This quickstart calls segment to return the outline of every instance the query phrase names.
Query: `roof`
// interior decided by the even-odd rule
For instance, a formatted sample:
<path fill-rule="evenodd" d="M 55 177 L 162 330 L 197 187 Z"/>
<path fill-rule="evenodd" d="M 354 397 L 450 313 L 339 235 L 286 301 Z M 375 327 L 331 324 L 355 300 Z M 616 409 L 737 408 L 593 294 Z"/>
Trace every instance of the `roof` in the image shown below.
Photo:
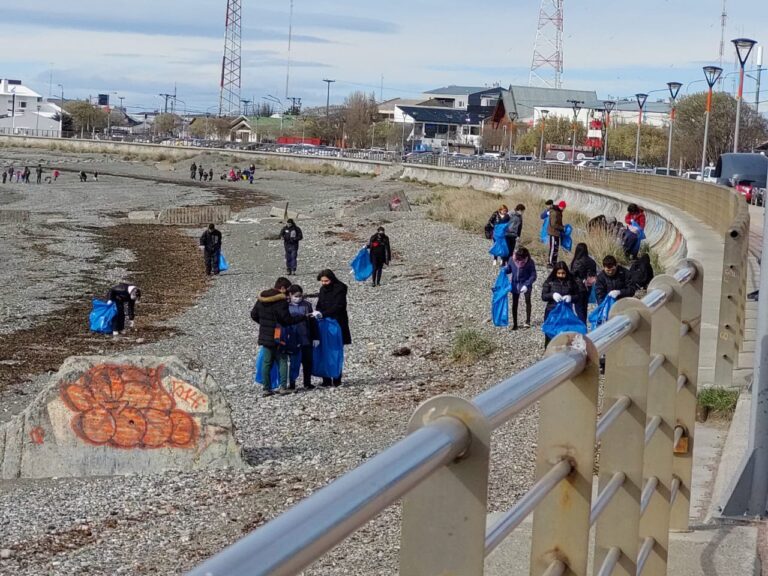
<path fill-rule="evenodd" d="M 421 99 L 412 99 L 394 98 L 380 103 L 378 106 L 379 113 L 393 112 L 396 107 L 401 106 L 412 106 L 417 104 L 421 102 Z"/>
<path fill-rule="evenodd" d="M 467 125 L 479 125 L 486 115 L 459 109 L 439 107 L 399 106 L 403 113 L 409 116 L 418 122 L 442 124 Z"/>
<path fill-rule="evenodd" d="M 433 90 L 425 91 L 424 94 L 435 95 L 467 95 L 487 90 L 492 87 L 485 86 L 483 87 L 463 86 L 452 85 L 439 88 Z"/>
<path fill-rule="evenodd" d="M 668 114 L 670 110 L 670 104 L 664 101 L 660 102 L 656 101 L 655 102 L 647 101 L 643 110 L 647 113 L 659 113 Z M 634 99 L 631 100 L 627 99 L 618 101 L 615 110 L 625 112 L 638 112 L 638 102 Z"/>
<path fill-rule="evenodd" d="M 24 97 L 41 98 L 42 96 L 31 89 L 13 80 L 4 79 L 0 81 L 0 95 L 9 96 L 13 94 Z"/>

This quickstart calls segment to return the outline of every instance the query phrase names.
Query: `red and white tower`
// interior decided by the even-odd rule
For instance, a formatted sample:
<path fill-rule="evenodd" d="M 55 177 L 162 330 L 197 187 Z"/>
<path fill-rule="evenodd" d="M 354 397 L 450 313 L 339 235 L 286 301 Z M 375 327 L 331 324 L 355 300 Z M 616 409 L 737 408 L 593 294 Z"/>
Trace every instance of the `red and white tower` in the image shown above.
<path fill-rule="evenodd" d="M 563 0 L 541 0 L 535 44 L 529 78 L 529 86 L 541 86 L 553 88 L 562 88 L 563 61 L 563 25 L 564 19 Z"/>
<path fill-rule="evenodd" d="M 241 0 L 227 0 L 227 6 L 225 40 L 220 87 L 220 99 L 219 114 L 226 116 L 238 115 L 240 109 L 241 71 Z"/>

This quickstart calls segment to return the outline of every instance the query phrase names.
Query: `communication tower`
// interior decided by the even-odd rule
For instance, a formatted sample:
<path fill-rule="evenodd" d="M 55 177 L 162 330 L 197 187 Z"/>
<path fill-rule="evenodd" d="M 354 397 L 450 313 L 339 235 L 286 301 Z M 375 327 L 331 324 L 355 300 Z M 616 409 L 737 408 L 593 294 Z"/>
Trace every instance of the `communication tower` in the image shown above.
<path fill-rule="evenodd" d="M 553 88 L 562 88 L 563 60 L 563 25 L 564 19 L 563 0 L 542 0 L 538 20 L 538 24 L 529 79 L 529 86 L 536 85 Z"/>
<path fill-rule="evenodd" d="M 220 85 L 220 98 L 219 115 L 226 116 L 231 116 L 239 113 L 241 101 L 240 97 L 241 85 L 241 0 L 227 0 L 227 6 L 225 36 L 225 42 Z"/>

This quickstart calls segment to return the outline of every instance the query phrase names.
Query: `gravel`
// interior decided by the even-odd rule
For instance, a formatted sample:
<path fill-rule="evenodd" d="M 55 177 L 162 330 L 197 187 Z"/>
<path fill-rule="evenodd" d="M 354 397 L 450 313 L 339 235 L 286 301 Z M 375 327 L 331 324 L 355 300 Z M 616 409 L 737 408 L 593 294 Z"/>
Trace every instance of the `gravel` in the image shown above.
<path fill-rule="evenodd" d="M 496 275 L 483 238 L 428 219 L 423 206 L 410 213 L 380 213 L 350 218 L 338 217 L 341 209 L 374 194 L 405 189 L 411 196 L 425 193 L 419 186 L 368 178 L 320 177 L 279 171 L 260 173 L 257 185 L 308 217 L 299 220 L 304 233 L 296 279 L 309 292 L 317 292 L 316 271 L 329 266 L 348 284 L 353 344 L 347 348 L 343 387 L 262 399 L 252 380 L 257 328 L 248 315 L 258 293 L 284 272 L 281 243 L 273 239 L 281 224 L 267 219 L 269 206 L 248 209 L 238 215 L 240 221 L 220 226 L 230 271 L 219 276 L 198 304 L 173 321 L 179 335 L 171 339 L 134 348 L 136 353 L 175 354 L 206 367 L 222 387 L 231 405 L 236 435 L 252 468 L 244 472 L 211 471 L 143 477 L 31 480 L 0 483 L 0 575 L 79 574 L 180 574 L 404 436 L 411 412 L 423 401 L 437 394 L 453 394 L 469 398 L 538 360 L 544 347 L 539 327 L 544 307 L 535 291 L 533 329 L 513 332 L 490 324 L 490 289 Z M 376 518 L 305 572 L 312 575 L 391 574 L 397 571 L 400 508 L 395 506 Z M 506 510 L 532 483 L 538 414 L 530 408 L 494 434 L 489 501 L 490 511 Z M 68 213 L 64 197 L 44 196 L 69 218 L 96 222 L 118 202 L 121 210 L 166 204 L 210 201 L 210 191 L 169 185 L 167 190 L 126 180 L 121 194 L 101 194 Z M 379 288 L 353 282 L 347 264 L 380 223 L 385 226 L 396 255 Z M 493 339 L 498 347 L 486 358 L 471 366 L 456 365 L 450 358 L 452 336 L 462 328 L 475 328 Z M 12 207 L 36 205 L 31 193 L 19 185 Z M 154 167 L 133 164 L 130 173 L 153 174 Z M 123 164 L 105 159 L 105 169 L 130 171 Z M 67 185 L 70 194 L 93 190 L 88 186 Z M 71 261 L 78 253 L 63 249 L 60 262 Z M 62 269 L 57 268 L 48 276 L 54 285 Z M 409 355 L 393 356 L 403 346 L 412 350 Z"/>

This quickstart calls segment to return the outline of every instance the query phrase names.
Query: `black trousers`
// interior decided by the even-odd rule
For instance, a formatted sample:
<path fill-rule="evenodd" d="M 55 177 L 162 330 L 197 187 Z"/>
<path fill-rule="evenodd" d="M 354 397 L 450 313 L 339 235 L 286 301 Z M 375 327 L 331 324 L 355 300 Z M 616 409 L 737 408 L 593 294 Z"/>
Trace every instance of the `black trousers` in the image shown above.
<path fill-rule="evenodd" d="M 300 353 L 300 360 L 302 368 L 303 384 L 305 388 L 311 385 L 311 381 L 313 358 L 313 348 L 310 344 L 309 346 L 302 346 Z M 290 382 L 290 387 L 295 387 L 295 381 Z M 291 357 L 289 361 L 293 362 L 293 357 Z"/>
<path fill-rule="evenodd" d="M 512 293 L 512 307 L 513 325 L 515 328 L 518 324 L 518 310 L 520 298 L 520 293 Z M 523 295 L 525 300 L 526 323 L 530 325 L 531 319 L 531 312 L 532 308 L 531 297 L 531 291 L 529 290 Z"/>
<path fill-rule="evenodd" d="M 215 274 L 219 274 L 219 250 L 212 251 L 204 250 L 205 269 L 207 275 Z"/>
<path fill-rule="evenodd" d="M 589 292 L 581 292 L 579 301 L 574 304 L 575 311 L 580 320 L 586 324 L 587 323 L 588 309 Z"/>
<path fill-rule="evenodd" d="M 512 258 L 515 250 L 517 241 L 517 237 L 513 236 L 505 236 L 505 240 L 508 248 L 508 256 L 502 259 L 502 265 L 506 265 L 508 261 Z"/>
<path fill-rule="evenodd" d="M 372 281 L 374 285 L 379 285 L 381 281 L 384 265 L 385 263 L 383 259 L 372 257 L 371 262 L 373 266 L 373 270 Z"/>
<path fill-rule="evenodd" d="M 549 235 L 549 249 L 548 262 L 552 267 L 557 263 L 559 254 L 560 242 L 560 236 L 553 236 Z"/>
<path fill-rule="evenodd" d="M 125 322 L 126 318 L 125 309 L 125 302 L 115 302 L 117 310 L 115 318 L 114 316 L 112 327 L 113 331 L 120 332 L 125 329 Z"/>

